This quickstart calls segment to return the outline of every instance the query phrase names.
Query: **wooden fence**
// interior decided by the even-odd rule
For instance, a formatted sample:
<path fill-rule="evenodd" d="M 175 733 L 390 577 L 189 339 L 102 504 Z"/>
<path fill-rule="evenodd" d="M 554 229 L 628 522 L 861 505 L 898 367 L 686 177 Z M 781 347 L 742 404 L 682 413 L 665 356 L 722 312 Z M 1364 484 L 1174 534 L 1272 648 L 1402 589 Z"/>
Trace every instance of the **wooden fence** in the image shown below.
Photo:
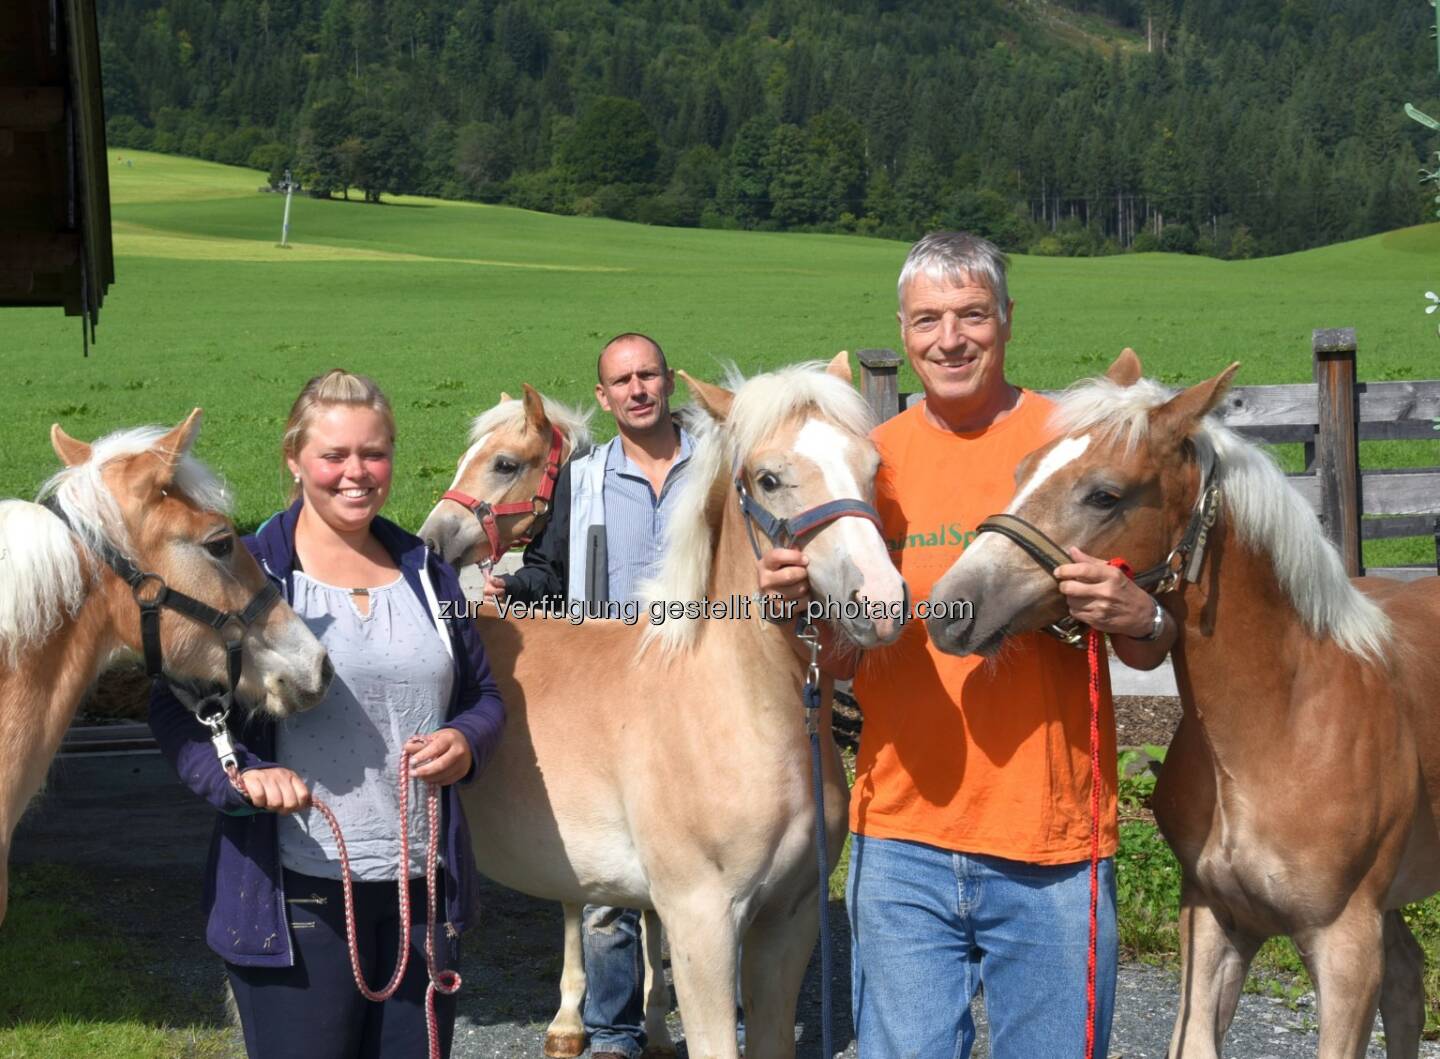
<path fill-rule="evenodd" d="M 1236 387 L 1228 393 L 1219 411 L 1226 423 L 1248 437 L 1266 443 L 1297 443 L 1304 446 L 1306 471 L 1288 476 L 1291 483 L 1316 510 L 1327 533 L 1336 544 L 1352 576 L 1364 573 L 1408 579 L 1440 572 L 1440 467 L 1360 471 L 1359 441 L 1440 439 L 1440 380 L 1358 383 L 1356 371 L 1357 347 L 1354 329 L 1315 330 L 1313 348 L 1315 383 Z M 897 373 L 904 357 L 888 349 L 859 350 L 861 391 L 880 420 L 894 415 L 921 396 L 900 392 Z M 1433 535 L 1436 552 L 1436 564 L 1363 569 L 1361 540 Z"/>

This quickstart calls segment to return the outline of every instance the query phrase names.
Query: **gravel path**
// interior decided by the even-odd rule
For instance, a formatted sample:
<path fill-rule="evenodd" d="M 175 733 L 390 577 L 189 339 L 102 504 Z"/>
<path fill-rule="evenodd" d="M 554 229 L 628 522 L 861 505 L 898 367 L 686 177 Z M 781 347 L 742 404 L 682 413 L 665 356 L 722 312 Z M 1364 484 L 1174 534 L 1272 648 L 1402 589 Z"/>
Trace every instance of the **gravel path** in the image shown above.
<path fill-rule="evenodd" d="M 58 761 L 46 796 L 21 822 L 11 860 L 17 863 L 50 862 L 69 864 L 90 878 L 100 894 L 98 913 L 125 933 L 142 954 L 141 974 L 152 976 L 177 996 L 190 998 L 191 1009 L 176 1016 L 217 1025 L 222 1022 L 219 964 L 204 946 L 199 905 L 201 868 L 210 830 L 210 812 L 185 792 L 158 754 L 65 757 Z M 535 1059 L 540 1056 L 544 1028 L 553 1013 L 560 965 L 561 916 L 558 907 L 491 885 L 486 891 L 482 921 L 466 937 L 467 955 L 454 1059 Z M 1122 968 L 1110 1057 L 1157 1059 L 1164 1056 L 1176 1005 L 1175 975 L 1169 971 L 1136 965 Z M 1298 1059 L 1316 1054 L 1314 1004 L 1290 1007 L 1278 1001 L 1247 994 L 1226 1043 L 1226 1059 Z M 834 904 L 832 918 L 838 976 L 835 983 L 836 1039 L 846 1057 L 856 1056 L 848 1018 L 848 934 L 841 905 Z M 819 1002 L 813 966 L 800 1003 L 799 1056 L 819 1057 Z M 982 1040 L 974 1055 L 988 1056 L 983 1037 L 983 1007 L 977 1004 Z M 1440 1046 L 1426 1042 L 1421 1055 L 1438 1059 Z M 672 1015 L 672 1034 L 683 1040 L 679 1019 Z M 1377 1038 L 1370 1055 L 1384 1056 Z"/>

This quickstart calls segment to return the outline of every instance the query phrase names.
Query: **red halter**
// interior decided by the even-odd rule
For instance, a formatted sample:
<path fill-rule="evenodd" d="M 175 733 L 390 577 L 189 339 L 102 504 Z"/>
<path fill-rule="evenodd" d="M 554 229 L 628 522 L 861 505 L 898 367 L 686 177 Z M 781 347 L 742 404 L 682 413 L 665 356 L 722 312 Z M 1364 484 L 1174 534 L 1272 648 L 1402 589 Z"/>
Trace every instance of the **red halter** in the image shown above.
<path fill-rule="evenodd" d="M 488 559 L 481 561 L 483 565 L 493 565 L 502 554 L 497 518 L 512 515 L 533 514 L 537 522 L 549 513 L 564 448 L 564 439 L 559 429 L 552 426 L 551 444 L 542 476 L 535 493 L 530 500 L 494 505 L 455 489 L 445 492 L 441 498 L 457 502 L 473 513 L 480 522 L 491 552 Z M 514 543 L 527 544 L 533 538 L 533 534 L 516 538 Z"/>

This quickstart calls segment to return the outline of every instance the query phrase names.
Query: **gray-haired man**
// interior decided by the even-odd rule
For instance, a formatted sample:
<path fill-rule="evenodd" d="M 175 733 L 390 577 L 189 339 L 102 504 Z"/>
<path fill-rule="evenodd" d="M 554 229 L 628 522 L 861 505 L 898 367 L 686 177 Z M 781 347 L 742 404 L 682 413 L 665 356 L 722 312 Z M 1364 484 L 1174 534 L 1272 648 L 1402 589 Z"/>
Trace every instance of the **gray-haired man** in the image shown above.
<path fill-rule="evenodd" d="M 866 714 L 851 803 L 852 848 L 847 897 L 852 929 L 853 1007 L 860 1052 L 866 1056 L 967 1056 L 975 1037 L 969 1004 L 983 981 L 995 1059 L 1084 1055 L 1088 935 L 1089 769 L 1088 672 L 1083 654 L 1039 635 L 1018 637 L 996 663 L 942 654 L 929 642 L 924 622 L 913 622 L 898 643 L 864 660 L 854 684 Z M 882 455 L 876 502 L 897 565 L 916 599 L 924 599 L 969 543 L 980 520 L 1008 505 L 1019 460 L 1051 439 L 1050 401 L 1005 379 L 1005 355 L 1013 324 L 1004 257 L 991 243 L 962 232 L 928 234 L 911 249 L 900 276 L 898 318 L 906 357 L 923 384 L 926 400 L 878 427 L 873 436 Z M 1118 654 L 1133 666 L 1152 667 L 1166 654 L 1176 631 L 1167 618 L 1155 638 L 1155 604 L 1115 568 L 1072 549 L 1073 562 L 1056 570 L 1074 615 L 1114 637 Z M 1106 695 L 1101 743 L 1110 767 L 1102 781 L 1102 802 L 1096 1055 L 1106 1055 L 1117 957 L 1113 855 L 1116 842 L 1113 719 Z M 777 548 L 760 560 L 760 591 L 804 600 L 806 580 L 802 553 Z"/>
<path fill-rule="evenodd" d="M 570 603 L 636 600 L 640 582 L 658 572 L 660 547 L 691 452 L 692 438 L 672 421 L 669 404 L 675 380 L 658 343 L 642 333 L 622 333 L 605 344 L 597 362 L 596 400 L 616 421 L 617 437 L 565 465 L 557 478 L 553 510 L 544 529 L 527 548 L 523 565 L 515 574 L 490 577 L 487 594 L 529 602 L 551 599 Z M 642 949 L 638 911 L 593 905 L 584 908 L 582 937 L 587 984 L 583 1016 L 593 1058 L 635 1059 L 645 1047 Z"/>

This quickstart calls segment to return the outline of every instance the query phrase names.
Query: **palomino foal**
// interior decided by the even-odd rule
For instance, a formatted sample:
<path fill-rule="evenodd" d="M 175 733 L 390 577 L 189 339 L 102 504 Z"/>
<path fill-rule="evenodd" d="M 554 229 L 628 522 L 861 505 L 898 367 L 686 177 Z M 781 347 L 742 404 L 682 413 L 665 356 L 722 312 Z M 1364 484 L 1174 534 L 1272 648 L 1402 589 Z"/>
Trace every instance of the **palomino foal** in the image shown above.
<path fill-rule="evenodd" d="M 1175 396 L 1140 376 L 1139 360 L 1126 351 L 1103 379 L 1075 388 L 1061 405 L 1062 438 L 1022 463 L 1011 511 L 1060 545 L 1127 559 L 1137 570 L 1166 564 L 1180 574 L 1160 598 L 1181 628 L 1172 654 L 1184 710 L 1153 800 L 1154 813 L 1182 868 L 1181 1001 L 1169 1054 L 1186 1059 L 1213 1059 L 1219 1054 L 1251 959 L 1266 937 L 1291 936 L 1317 988 L 1322 1059 L 1363 1057 L 1378 1003 L 1391 1059 L 1416 1056 L 1424 1022 L 1421 953 L 1400 908 L 1440 889 L 1440 659 L 1432 640 L 1440 621 L 1440 581 L 1349 580 L 1313 514 L 1268 457 L 1207 415 L 1223 394 L 1237 366 Z M 1036 629 L 1066 614 L 1054 581 L 1013 542 L 989 533 L 972 545 L 935 589 L 933 600 L 971 599 L 974 618 L 931 624 L 937 646 L 957 654 L 997 651 L 1005 637 Z M 1185 557 L 1171 551 L 1213 512 L 1213 529 Z"/>
<path fill-rule="evenodd" d="M 198 408 L 175 429 L 143 428 L 114 433 L 89 446 L 52 427 L 52 445 L 66 467 L 42 487 L 41 496 L 64 512 L 64 521 L 47 507 L 18 500 L 0 501 L 0 548 L 5 574 L 0 580 L 0 920 L 6 908 L 8 847 L 19 817 L 39 787 L 82 695 L 118 650 L 142 651 L 138 598 L 154 599 L 162 585 L 200 600 L 217 610 L 239 615 L 269 584 L 226 517 L 230 499 L 219 479 L 187 453 L 200 427 Z M 189 702 L 230 683 L 226 637 L 241 638 L 242 673 L 235 697 L 279 718 L 319 702 L 332 672 L 322 647 L 284 602 L 277 602 L 243 630 L 238 620 L 217 631 L 172 611 L 160 619 L 160 645 L 166 676 Z M 105 561 L 106 554 L 124 557 L 147 576 L 134 592 Z"/>
<path fill-rule="evenodd" d="M 481 871 L 514 889 L 571 904 L 596 903 L 656 910 L 665 923 L 690 1056 L 703 1059 L 736 1059 L 735 976 L 743 939 L 742 987 L 749 1058 L 793 1057 L 795 1005 L 819 922 L 809 755 L 800 691 L 804 673 L 788 627 L 766 621 L 749 601 L 757 579 L 736 480 L 775 515 L 787 519 L 831 500 L 871 500 L 878 455 L 866 436 L 869 410 L 848 383 L 848 366 L 839 358 L 827 371 L 798 366 L 750 379 L 735 393 L 686 379 L 715 424 L 698 443 L 652 598 L 628 620 L 480 619 L 480 628 L 508 706 L 506 733 L 489 768 L 463 794 Z M 861 647 L 891 642 L 900 632 L 906 593 L 877 528 L 862 518 L 843 518 L 801 537 L 816 601 L 842 612 L 839 629 Z M 845 782 L 827 730 L 822 733 L 827 827 L 834 859 L 844 831 Z"/>

